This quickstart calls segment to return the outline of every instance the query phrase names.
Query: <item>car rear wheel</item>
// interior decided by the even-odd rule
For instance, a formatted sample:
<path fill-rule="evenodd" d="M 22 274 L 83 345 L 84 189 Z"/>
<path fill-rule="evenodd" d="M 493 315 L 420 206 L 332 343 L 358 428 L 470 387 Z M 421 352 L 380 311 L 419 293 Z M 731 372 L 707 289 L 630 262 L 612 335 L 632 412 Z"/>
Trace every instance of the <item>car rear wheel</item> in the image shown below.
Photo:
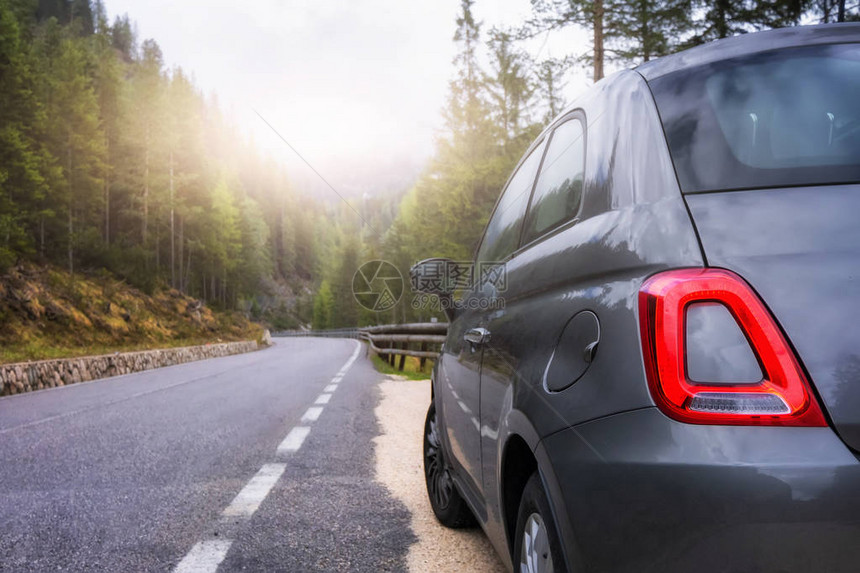
<path fill-rule="evenodd" d="M 542 485 L 539 474 L 534 472 L 525 486 L 519 507 L 514 545 L 514 559 L 515 571 L 522 573 L 549 573 L 565 570 L 561 549 L 548 501 Z"/>
<path fill-rule="evenodd" d="M 452 477 L 441 446 L 440 435 L 441 430 L 439 426 L 436 414 L 435 404 L 431 403 L 425 423 L 423 446 L 425 478 L 427 490 L 431 506 L 438 520 L 444 525 L 451 528 L 459 528 L 471 526 L 475 524 L 474 516 L 457 490 Z"/>

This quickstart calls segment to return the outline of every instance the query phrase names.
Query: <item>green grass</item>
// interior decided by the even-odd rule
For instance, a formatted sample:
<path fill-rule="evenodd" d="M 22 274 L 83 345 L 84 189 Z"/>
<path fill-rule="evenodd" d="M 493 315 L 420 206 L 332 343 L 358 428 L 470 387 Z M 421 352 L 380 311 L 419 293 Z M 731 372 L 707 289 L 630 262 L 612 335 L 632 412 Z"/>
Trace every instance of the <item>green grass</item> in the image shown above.
<path fill-rule="evenodd" d="M 401 359 L 398 355 L 395 360 L 395 366 L 392 366 L 382 358 L 374 353 L 372 356 L 372 361 L 376 369 L 383 374 L 389 374 L 400 375 L 412 380 L 425 380 L 430 378 L 430 374 L 433 366 L 433 360 L 428 358 L 423 370 L 420 367 L 420 358 L 407 356 L 405 361 L 404 370 L 401 372 L 398 368 Z"/>

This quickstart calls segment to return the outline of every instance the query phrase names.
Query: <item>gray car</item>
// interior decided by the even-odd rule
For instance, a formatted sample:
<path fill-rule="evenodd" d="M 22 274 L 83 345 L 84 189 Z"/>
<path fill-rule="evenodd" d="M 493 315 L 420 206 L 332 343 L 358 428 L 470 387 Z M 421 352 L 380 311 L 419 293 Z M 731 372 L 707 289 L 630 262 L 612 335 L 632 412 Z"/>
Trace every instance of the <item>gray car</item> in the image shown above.
<path fill-rule="evenodd" d="M 440 522 L 453 527 L 479 522 L 508 566 L 519 571 L 803 571 L 860 571 L 860 67 L 860 25 L 841 24 L 770 31 L 731 38 L 654 61 L 603 80 L 557 118 L 531 146 L 503 189 L 469 269 L 475 274 L 469 287 L 453 293 L 454 280 L 424 290 L 439 294 L 449 312 L 450 330 L 433 374 L 433 394 L 424 437 L 425 472 L 430 501 Z M 438 270 L 438 259 L 414 267 L 415 283 Z"/>

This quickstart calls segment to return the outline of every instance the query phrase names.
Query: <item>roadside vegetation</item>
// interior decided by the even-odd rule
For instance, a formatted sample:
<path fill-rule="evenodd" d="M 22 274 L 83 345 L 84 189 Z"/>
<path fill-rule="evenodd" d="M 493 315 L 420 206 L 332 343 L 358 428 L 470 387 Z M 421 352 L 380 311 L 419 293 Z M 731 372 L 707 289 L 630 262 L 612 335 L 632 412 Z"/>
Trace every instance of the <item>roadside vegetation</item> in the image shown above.
<path fill-rule="evenodd" d="M 433 366 L 433 360 L 427 360 L 422 369 L 419 358 L 408 356 L 406 357 L 403 371 L 399 370 L 400 356 L 396 358 L 394 367 L 389 363 L 383 355 L 372 353 L 372 361 L 375 367 L 380 373 L 403 376 L 410 380 L 422 380 L 429 379 Z"/>
<path fill-rule="evenodd" d="M 0 0 L 0 275 L 22 263 L 63 268 L 73 281 L 83 273 L 106 272 L 147 294 L 173 289 L 215 308 L 241 311 L 281 328 L 296 327 L 302 320 L 303 298 L 308 298 L 314 272 L 315 229 L 325 216 L 322 205 L 292 188 L 283 167 L 262 154 L 226 118 L 214 97 L 204 95 L 183 68 L 166 68 L 160 47 L 154 39 L 137 39 L 133 22 L 126 14 L 109 22 L 102 2 L 87 0 Z"/>
<path fill-rule="evenodd" d="M 362 262 L 380 258 L 394 263 L 405 277 L 414 262 L 433 255 L 468 261 L 501 188 L 528 144 L 567 103 L 562 96 L 572 66 L 587 66 L 599 81 L 606 67 L 631 66 L 691 45 L 747 31 L 797 24 L 858 19 L 860 6 L 839 0 L 745 0 L 741 2 L 682 0 L 623 2 L 572 0 L 534 0 L 532 15 L 516 29 L 485 28 L 475 14 L 475 0 L 462 0 L 452 32 L 457 51 L 436 151 L 412 184 L 398 192 L 368 193 L 359 201 L 324 200 L 294 185 L 285 167 L 261 153 L 228 119 L 213 96 L 204 96 L 186 69 L 167 67 L 157 40 L 137 38 L 133 20 L 126 14 L 110 21 L 101 0 L 0 0 L 0 276 L 9 284 L 20 270 L 39 268 L 46 277 L 63 271 L 68 297 L 88 298 L 92 277 L 103 277 L 156 300 L 168 293 L 197 300 L 228 317 L 236 310 L 277 330 L 311 325 L 318 329 L 421 320 L 442 314 L 431 309 L 413 308 L 408 289 L 397 305 L 386 312 L 368 312 L 355 303 L 351 280 Z M 86 322 L 68 318 L 46 326 L 43 340 L 76 353 L 81 344 L 172 344 L 191 335 L 178 328 L 147 327 L 128 338 L 108 311 L 103 321 L 87 318 L 96 332 L 83 337 Z M 574 28 L 587 30 L 590 41 L 565 58 L 539 58 L 529 45 L 559 31 Z M 37 336 L 15 342 L 18 325 L 3 325 L 12 346 L 38 345 Z"/>
<path fill-rule="evenodd" d="M 810 1 L 758 0 L 728 1 L 670 0 L 629 2 L 573 0 L 532 0 L 532 16 L 517 29 L 486 29 L 477 17 L 475 0 L 461 0 L 452 38 L 457 48 L 442 129 L 434 153 L 422 173 L 397 206 L 390 226 L 379 228 L 374 220 L 368 225 L 345 207 L 331 226 L 320 252 L 325 254 L 315 279 L 314 328 L 330 328 L 381 323 L 423 321 L 434 315 L 444 320 L 441 312 L 413 307 L 408 287 L 396 307 L 385 313 L 363 313 L 355 309 L 349 288 L 357 261 L 383 259 L 395 264 L 406 278 L 412 264 L 429 257 L 445 257 L 458 261 L 469 261 L 505 181 L 528 146 L 548 122 L 568 105 L 563 93 L 571 67 L 585 66 L 595 82 L 604 77 L 606 68 L 620 69 L 705 42 L 745 32 L 798 24 L 860 19 L 860 4 L 829 0 Z M 535 58 L 526 43 L 545 42 L 547 36 L 574 28 L 587 31 L 590 43 L 571 46 L 575 51 L 563 58 Z"/>

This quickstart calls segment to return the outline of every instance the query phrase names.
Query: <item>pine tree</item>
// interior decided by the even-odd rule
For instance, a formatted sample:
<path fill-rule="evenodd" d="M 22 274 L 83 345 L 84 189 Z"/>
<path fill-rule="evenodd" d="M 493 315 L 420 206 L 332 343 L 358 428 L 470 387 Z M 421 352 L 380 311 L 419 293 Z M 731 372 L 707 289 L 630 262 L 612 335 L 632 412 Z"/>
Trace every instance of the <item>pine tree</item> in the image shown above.
<path fill-rule="evenodd" d="M 44 117 L 36 95 L 36 82 L 29 47 L 24 40 L 18 20 L 6 0 L 0 0 L 0 271 L 16 261 L 20 254 L 32 253 L 35 248 L 38 224 L 48 190 L 52 159 L 39 141 L 44 123 Z"/>
<path fill-rule="evenodd" d="M 610 17 L 623 2 L 609 0 L 532 0 L 533 16 L 521 31 L 523 36 L 535 36 L 542 33 L 547 33 L 573 25 L 591 29 L 592 36 L 592 50 L 582 58 L 591 62 L 593 69 L 592 75 L 595 82 L 604 77 L 605 44 L 607 35 L 612 36 L 612 30 L 606 28 L 606 16 Z"/>
<path fill-rule="evenodd" d="M 338 266 L 332 285 L 333 309 L 333 327 L 350 327 L 358 325 L 358 306 L 353 295 L 352 286 L 353 278 L 359 267 L 358 249 L 355 241 L 347 240 L 341 250 Z"/>
<path fill-rule="evenodd" d="M 211 200 L 211 208 L 206 213 L 208 236 L 204 246 L 205 251 L 210 263 L 209 274 L 211 281 L 213 298 L 226 306 L 228 299 L 228 284 L 238 264 L 238 260 L 241 250 L 241 237 L 240 220 L 241 214 L 237 206 L 226 174 L 222 174 L 216 186 L 212 191 Z"/>
<path fill-rule="evenodd" d="M 807 10 L 808 14 L 822 23 L 840 22 L 847 21 L 860 21 L 860 3 L 854 2 L 853 5 L 846 5 L 846 0 L 817 0 L 809 3 Z"/>
<path fill-rule="evenodd" d="M 140 156 L 137 163 L 138 167 L 140 234 L 140 242 L 144 249 L 151 250 L 150 221 L 151 196 L 159 180 L 164 179 L 164 172 L 156 167 L 163 161 L 160 155 L 165 150 L 160 144 L 163 136 L 165 81 L 163 74 L 163 60 L 161 50 L 154 40 L 145 40 L 141 47 L 141 60 L 136 65 L 133 88 L 133 116 L 136 121 L 135 131 Z"/>
<path fill-rule="evenodd" d="M 450 82 L 448 104 L 444 113 L 447 127 L 454 143 L 472 159 L 480 157 L 486 145 L 485 136 L 488 128 L 491 124 L 487 116 L 488 108 L 485 98 L 482 71 L 478 62 L 478 50 L 481 44 L 480 33 L 481 23 L 476 21 L 471 11 L 475 0 L 461 0 L 461 12 L 456 21 L 457 26 L 454 40 L 461 49 L 454 60 L 456 75 L 454 80 Z"/>
<path fill-rule="evenodd" d="M 566 105 L 563 91 L 566 84 L 565 75 L 570 66 L 569 59 L 548 58 L 540 62 L 537 69 L 536 76 L 537 93 L 546 109 L 541 119 L 544 126 L 563 110 Z"/>
<path fill-rule="evenodd" d="M 103 186 L 103 241 L 109 246 L 111 239 L 111 195 L 115 169 L 114 159 L 118 151 L 120 135 L 124 118 L 122 114 L 126 96 L 123 81 L 123 65 L 111 43 L 111 30 L 108 24 L 106 12 L 102 1 L 98 0 L 95 6 L 95 16 L 96 28 L 93 42 L 95 61 L 95 90 L 97 95 L 101 129 L 104 134 L 104 146 L 105 160 L 103 164 L 104 169 L 102 174 Z"/>
<path fill-rule="evenodd" d="M 332 328 L 333 324 L 332 312 L 334 305 L 334 298 L 328 281 L 323 280 L 314 298 L 313 307 L 312 325 L 314 330 L 323 330 Z"/>
<path fill-rule="evenodd" d="M 492 29 L 488 43 L 491 73 L 483 76 L 491 104 L 492 115 L 495 123 L 501 128 L 502 145 L 507 147 L 511 142 L 521 139 L 528 124 L 531 101 L 535 88 L 529 76 L 532 64 L 531 60 L 527 54 L 516 46 L 513 34 L 507 31 Z"/>
<path fill-rule="evenodd" d="M 531 36 L 572 26 L 577 26 L 592 29 L 592 50 L 582 58 L 593 65 L 593 80 L 597 81 L 603 78 L 605 60 L 613 60 L 625 64 L 637 64 L 673 52 L 690 33 L 693 25 L 692 16 L 693 0 L 635 0 L 629 3 L 616 0 L 532 0 L 533 16 L 521 32 L 523 36 Z"/>
<path fill-rule="evenodd" d="M 52 19 L 45 23 L 40 42 L 40 61 L 42 76 L 42 96 L 46 102 L 46 144 L 62 173 L 61 178 L 50 186 L 50 193 L 45 199 L 55 206 L 62 206 L 64 214 L 61 220 L 56 211 L 51 212 L 55 216 L 45 223 L 57 246 L 64 245 L 69 272 L 75 272 L 75 250 L 81 242 L 93 243 L 92 223 L 101 212 L 102 182 L 104 155 L 104 137 L 99 124 L 98 101 L 89 71 L 88 43 L 83 39 L 71 36 Z"/>
<path fill-rule="evenodd" d="M 111 31 L 111 45 L 119 52 L 126 63 L 130 63 L 137 59 L 137 42 L 133 26 L 127 14 L 123 16 L 116 16 Z"/>
<path fill-rule="evenodd" d="M 266 224 L 263 212 L 257 202 L 249 197 L 245 197 L 239 207 L 240 212 L 239 227 L 239 251 L 235 275 L 236 288 L 241 296 L 250 296 L 261 290 L 261 280 L 272 275 L 272 262 L 268 248 L 269 228 Z"/>
<path fill-rule="evenodd" d="M 773 28 L 798 25 L 803 14 L 812 6 L 810 0 L 714 0 L 710 2 L 698 2 L 694 5 L 704 12 L 704 16 L 696 25 L 696 32 L 686 45 L 694 45 L 743 33 Z"/>
<path fill-rule="evenodd" d="M 674 51 L 692 27 L 692 0 L 636 0 L 632 2 L 618 4 L 613 13 L 609 16 L 612 33 L 612 58 L 624 62 L 642 63 Z"/>

